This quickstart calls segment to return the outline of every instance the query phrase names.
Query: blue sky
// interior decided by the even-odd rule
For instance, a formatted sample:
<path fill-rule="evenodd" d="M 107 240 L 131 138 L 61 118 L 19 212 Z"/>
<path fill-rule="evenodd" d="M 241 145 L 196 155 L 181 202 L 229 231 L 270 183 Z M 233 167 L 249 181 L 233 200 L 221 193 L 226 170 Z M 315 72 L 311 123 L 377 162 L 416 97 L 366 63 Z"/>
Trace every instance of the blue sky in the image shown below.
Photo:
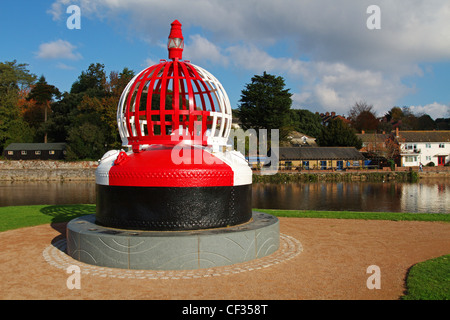
<path fill-rule="evenodd" d="M 450 117 L 450 2 L 446 0 L 374 0 L 318 0 L 312 1 L 292 0 L 84 0 L 4 0 L 0 6 L 0 28 L 1 32 L 0 61 L 11 61 L 15 59 L 20 63 L 28 63 L 31 73 L 45 76 L 48 82 L 67 92 L 75 80 L 91 63 L 102 62 L 107 72 L 121 71 L 125 66 L 137 72 L 162 59 L 167 59 L 166 44 L 171 22 L 177 18 L 182 24 L 186 47 L 183 57 L 211 72 L 221 81 L 229 96 L 233 108 L 237 107 L 241 91 L 254 75 L 266 72 L 283 77 L 293 96 L 293 107 L 321 112 L 332 111 L 345 115 L 356 101 L 365 101 L 373 106 L 379 117 L 394 106 L 410 106 L 414 113 L 429 113 L 433 118 Z M 65 12 L 71 4 L 81 8 L 81 29 L 68 30 L 66 23 L 71 14 Z M 367 8 L 375 3 L 380 9 L 379 17 L 367 12 Z M 380 29 L 371 30 L 367 26 L 367 20 L 379 22 Z"/>

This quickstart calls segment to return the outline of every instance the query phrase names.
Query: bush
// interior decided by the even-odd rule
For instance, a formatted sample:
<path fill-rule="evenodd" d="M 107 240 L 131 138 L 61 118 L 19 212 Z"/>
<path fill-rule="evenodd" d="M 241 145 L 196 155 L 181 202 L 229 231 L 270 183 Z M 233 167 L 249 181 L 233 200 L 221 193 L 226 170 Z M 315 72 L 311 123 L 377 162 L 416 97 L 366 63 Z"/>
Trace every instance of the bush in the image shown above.
<path fill-rule="evenodd" d="M 434 162 L 430 162 L 425 166 L 430 167 L 434 167 L 435 166 Z"/>

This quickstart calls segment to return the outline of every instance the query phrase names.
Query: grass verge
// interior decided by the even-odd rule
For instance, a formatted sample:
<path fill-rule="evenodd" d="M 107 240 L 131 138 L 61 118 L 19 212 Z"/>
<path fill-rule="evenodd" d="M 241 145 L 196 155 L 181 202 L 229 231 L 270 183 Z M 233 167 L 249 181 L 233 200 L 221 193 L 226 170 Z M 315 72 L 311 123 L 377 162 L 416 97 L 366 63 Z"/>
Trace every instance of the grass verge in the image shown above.
<path fill-rule="evenodd" d="M 90 204 L 77 204 L 73 205 L 43 205 L 21 206 L 0 207 L 0 232 L 15 229 L 49 223 L 66 222 L 83 215 L 95 214 L 96 205 Z M 427 214 L 405 213 L 379 212 L 325 211 L 299 210 L 281 210 L 255 209 L 255 210 L 268 213 L 280 217 L 307 218 L 349 219 L 376 220 L 407 221 L 441 221 L 450 222 L 450 214 Z"/>
<path fill-rule="evenodd" d="M 450 300 L 450 255 L 445 255 L 440 257 L 422 262 L 413 266 L 410 270 L 407 277 L 406 284 L 407 290 L 406 294 L 402 296 L 402 300 Z"/>
<path fill-rule="evenodd" d="M 409 213 L 387 212 L 364 212 L 342 211 L 323 211 L 301 210 L 281 210 L 259 209 L 254 209 L 257 211 L 264 212 L 279 217 L 306 218 L 316 218 L 339 219 L 349 219 L 372 220 L 408 221 L 437 221 L 450 222 L 450 214 L 418 213 Z"/>
<path fill-rule="evenodd" d="M 88 205 L 81 204 L 77 205 L 44 205 L 20 206 L 0 207 L 0 232 L 15 229 L 50 223 L 66 222 L 80 216 L 95 213 L 95 205 Z"/>

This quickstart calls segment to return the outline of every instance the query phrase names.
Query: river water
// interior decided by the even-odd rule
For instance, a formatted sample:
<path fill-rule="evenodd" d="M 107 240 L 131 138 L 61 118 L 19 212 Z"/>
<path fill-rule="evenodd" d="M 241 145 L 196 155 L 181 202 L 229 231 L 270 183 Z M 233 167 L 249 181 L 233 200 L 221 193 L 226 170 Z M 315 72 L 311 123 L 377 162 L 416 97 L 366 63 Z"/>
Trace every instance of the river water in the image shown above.
<path fill-rule="evenodd" d="M 450 213 L 450 179 L 444 180 L 422 180 L 418 183 L 381 183 L 349 182 L 335 183 L 329 182 L 319 183 L 290 183 L 268 184 L 257 183 L 253 185 L 253 208 L 268 209 L 328 210 L 371 211 L 432 213 Z M 47 204 L 51 205 L 70 204 L 95 204 L 95 182 L 65 182 L 61 183 L 53 182 L 0 182 L 0 206 Z"/>

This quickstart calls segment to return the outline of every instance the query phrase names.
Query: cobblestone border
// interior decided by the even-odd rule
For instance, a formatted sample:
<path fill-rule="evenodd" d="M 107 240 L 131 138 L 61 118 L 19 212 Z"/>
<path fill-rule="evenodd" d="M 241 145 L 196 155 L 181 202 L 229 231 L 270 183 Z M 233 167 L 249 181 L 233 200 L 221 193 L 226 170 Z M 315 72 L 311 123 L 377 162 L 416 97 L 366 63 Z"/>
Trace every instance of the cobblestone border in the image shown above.
<path fill-rule="evenodd" d="M 280 234 L 280 246 L 278 250 L 269 256 L 243 263 L 240 263 L 228 266 L 204 269 L 190 270 L 169 270 L 165 271 L 149 270 L 136 270 L 101 267 L 87 264 L 77 261 L 66 254 L 66 240 L 62 239 L 46 247 L 42 254 L 45 260 L 51 265 L 59 269 L 67 270 L 69 266 L 74 265 L 79 266 L 82 274 L 101 277 L 105 277 L 124 279 L 148 279 L 152 280 L 183 279 L 189 279 L 222 276 L 263 269 L 290 260 L 302 252 L 303 248 L 300 242 L 296 239 L 288 235 Z"/>

